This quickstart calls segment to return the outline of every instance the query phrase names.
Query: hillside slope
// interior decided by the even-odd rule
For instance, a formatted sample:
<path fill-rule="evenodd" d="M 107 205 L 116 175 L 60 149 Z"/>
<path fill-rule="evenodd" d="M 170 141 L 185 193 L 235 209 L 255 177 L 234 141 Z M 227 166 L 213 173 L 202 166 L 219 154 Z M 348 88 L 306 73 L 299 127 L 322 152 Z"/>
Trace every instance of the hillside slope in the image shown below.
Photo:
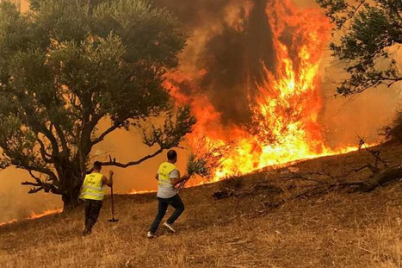
<path fill-rule="evenodd" d="M 281 202 L 307 186 L 288 179 L 289 174 L 286 170 L 256 173 L 243 179 L 182 190 L 181 195 L 187 209 L 176 225 L 178 232 L 173 235 L 161 228 L 156 239 L 150 240 L 144 238 L 156 212 L 155 194 L 117 196 L 116 201 L 118 223 L 109 223 L 110 213 L 110 200 L 106 198 L 99 221 L 90 237 L 81 238 L 83 224 L 83 210 L 68 214 L 55 215 L 35 220 L 25 221 L 0 227 L 0 267 L 229 267 L 381 267 L 386 268 L 401 267 L 402 184 L 397 182 L 368 193 L 358 193 L 343 189 L 290 200 L 278 206 Z M 367 154 L 352 153 L 347 155 L 317 159 L 298 164 L 299 173 L 324 171 L 336 174 L 361 166 L 371 159 Z M 402 147 L 381 147 L 382 155 L 394 165 L 402 162 Z M 247 194 L 216 200 L 212 194 L 223 189 L 233 189 Z M 351 175 L 350 180 L 361 180 L 368 175 L 364 172 Z M 258 184 L 272 186 L 256 188 L 251 187 Z"/>

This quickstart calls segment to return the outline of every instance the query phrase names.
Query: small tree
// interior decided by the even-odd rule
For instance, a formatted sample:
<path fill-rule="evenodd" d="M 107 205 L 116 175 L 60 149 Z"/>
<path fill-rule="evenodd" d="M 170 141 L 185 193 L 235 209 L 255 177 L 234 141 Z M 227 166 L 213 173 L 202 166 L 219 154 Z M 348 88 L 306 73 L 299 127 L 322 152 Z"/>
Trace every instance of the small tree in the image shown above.
<path fill-rule="evenodd" d="M 402 143 L 402 112 L 401 110 L 397 111 L 397 112 L 395 117 L 390 125 L 382 129 L 383 130 L 379 133 L 384 136 L 387 141 L 389 141 L 397 143 Z"/>
<path fill-rule="evenodd" d="M 138 164 L 161 153 L 165 149 L 177 146 L 184 135 L 190 132 L 195 121 L 187 108 L 179 108 L 174 116 L 168 94 L 162 86 L 164 74 L 178 63 L 177 55 L 184 47 L 186 38 L 181 32 L 177 21 L 168 11 L 154 7 L 144 0 L 89 1 L 85 0 L 33 0 L 33 12 L 21 15 L 13 4 L 4 1 L 0 2 L 0 121 L 0 145 L 4 156 L 1 162 L 3 168 L 11 165 L 27 170 L 35 181 L 22 184 L 34 186 L 28 193 L 34 193 L 42 190 L 61 195 L 66 208 L 76 206 L 83 177 L 87 171 L 89 155 L 94 146 L 103 141 L 105 137 L 118 129 L 129 129 L 140 125 L 149 118 L 167 114 L 166 123 L 160 128 L 153 127 L 150 131 L 144 131 L 144 143 L 149 146 L 159 145 L 154 153 L 132 162 L 122 164 L 113 159 L 103 165 L 126 167 Z M 108 128 L 102 132 L 98 131 L 100 121 L 110 122 Z"/>
<path fill-rule="evenodd" d="M 339 94 L 345 95 L 349 95 L 362 92 L 367 89 L 383 85 L 390 87 L 396 83 L 402 81 L 402 75 L 396 65 L 397 59 L 390 54 L 391 50 L 402 44 L 402 0 L 357 0 L 353 1 L 347 0 L 316 0 L 326 11 L 327 16 L 334 22 L 335 26 L 334 33 L 340 34 L 340 40 L 331 44 L 331 49 L 333 52 L 334 56 L 346 64 L 346 70 L 350 75 L 348 79 L 344 80 L 337 90 Z"/>

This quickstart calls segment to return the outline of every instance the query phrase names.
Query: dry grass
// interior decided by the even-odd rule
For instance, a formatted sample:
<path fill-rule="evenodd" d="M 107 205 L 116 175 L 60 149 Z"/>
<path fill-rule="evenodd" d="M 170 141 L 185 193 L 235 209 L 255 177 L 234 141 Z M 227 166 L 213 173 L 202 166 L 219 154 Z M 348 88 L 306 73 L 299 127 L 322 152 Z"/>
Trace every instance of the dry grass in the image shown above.
<path fill-rule="evenodd" d="M 171 235 L 161 228 L 158 239 L 149 240 L 144 237 L 156 211 L 156 202 L 153 195 L 119 196 L 116 199 L 119 222 L 115 225 L 106 221 L 110 216 L 110 203 L 107 199 L 98 222 L 91 237 L 80 237 L 83 225 L 83 210 L 66 215 L 57 215 L 0 227 L 0 267 L 182 267 L 349 267 L 360 268 L 377 267 L 386 268 L 401 267 L 402 184 L 395 183 L 368 194 L 340 192 L 333 192 L 307 199 L 288 202 L 276 209 L 264 210 L 262 203 L 270 198 L 269 193 L 260 192 L 243 198 L 213 199 L 211 194 L 221 187 L 217 184 L 182 190 L 181 196 L 186 205 L 186 211 L 177 223 L 178 234 Z M 327 169 L 334 172 L 342 173 L 344 169 L 353 168 L 360 165 L 367 160 L 365 155 L 353 154 L 310 161 L 299 164 L 300 171 Z M 246 179 L 241 187 L 246 187 L 256 181 L 275 180 L 279 172 L 255 174 Z M 402 162 L 401 148 L 384 148 L 387 157 L 395 163 Z"/>

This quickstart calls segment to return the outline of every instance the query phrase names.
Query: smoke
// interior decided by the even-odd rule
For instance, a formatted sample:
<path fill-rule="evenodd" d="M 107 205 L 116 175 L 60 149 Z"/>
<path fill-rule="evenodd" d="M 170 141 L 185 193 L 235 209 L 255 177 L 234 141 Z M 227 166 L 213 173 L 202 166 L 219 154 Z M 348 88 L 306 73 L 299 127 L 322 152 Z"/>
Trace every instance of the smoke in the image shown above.
<path fill-rule="evenodd" d="M 179 5 L 173 0 L 154 0 L 157 5 L 166 7 L 171 10 L 184 22 L 187 29 L 190 33 L 190 40 L 186 49 L 182 54 L 180 70 L 187 74 L 195 74 L 189 78 L 198 86 L 189 86 L 187 79 L 179 85 L 180 93 L 193 98 L 206 96 L 215 111 L 219 113 L 219 119 L 223 126 L 242 125 L 249 123 L 251 119 L 250 102 L 256 92 L 256 85 L 266 79 L 262 66 L 274 73 L 276 66 L 272 41 L 272 30 L 269 26 L 265 9 L 269 0 L 222 0 L 218 1 L 206 0 L 186 1 Z M 319 118 L 327 144 L 334 148 L 344 145 L 356 144 L 358 135 L 366 138 L 369 143 L 379 141 L 378 132 L 380 128 L 387 124 L 400 104 L 401 96 L 399 89 L 395 86 L 389 89 L 384 87 L 369 90 L 357 96 L 346 98 L 339 97 L 335 99 L 336 88 L 346 76 L 342 65 L 333 58 L 328 46 L 320 67 L 322 91 L 323 108 Z M 301 9 L 314 8 L 319 8 L 315 0 L 293 0 L 293 4 Z M 292 38 L 292 29 L 288 29 L 288 34 L 283 36 L 281 41 L 291 46 Z M 396 58 L 402 61 L 401 50 L 398 49 Z M 204 70 L 201 80 L 197 70 Z"/>
<path fill-rule="evenodd" d="M 332 57 L 330 51 L 326 51 L 322 64 L 321 70 L 322 82 L 322 88 L 324 103 L 320 121 L 324 129 L 327 143 L 334 147 L 344 144 L 358 143 L 358 136 L 362 137 L 369 143 L 379 142 L 383 139 L 378 135 L 381 129 L 389 124 L 395 115 L 396 110 L 401 109 L 402 93 L 402 89 L 400 84 L 395 84 L 391 87 L 381 86 L 377 88 L 369 89 L 362 93 L 348 97 L 334 97 L 337 88 L 343 80 L 349 78 L 344 70 L 345 65 Z M 402 72 L 402 45 L 395 45 L 389 49 L 390 58 L 397 60 L 397 68 Z M 387 68 L 389 63 L 385 61 L 379 63 L 378 68 Z M 340 36 L 336 36 L 330 41 L 336 41 Z"/>
<path fill-rule="evenodd" d="M 56 196 L 50 194 L 40 193 L 33 195 L 28 195 L 27 193 L 30 188 L 21 186 L 21 182 L 25 181 L 30 178 L 25 171 L 9 168 L 0 172 L 0 223 L 14 219 L 23 219 L 28 217 L 34 213 L 39 213 L 47 210 L 61 207 L 61 200 Z"/>
<path fill-rule="evenodd" d="M 251 121 L 250 101 L 257 92 L 256 83 L 263 82 L 266 76 L 263 65 L 273 74 L 277 65 L 271 31 L 265 9 L 269 0 L 194 0 L 190 1 L 154 0 L 155 4 L 173 11 L 183 23 L 189 37 L 186 49 L 181 53 L 179 71 L 186 75 L 185 79 L 181 80 L 179 93 L 192 100 L 206 98 L 212 110 L 219 114 L 214 116 L 209 115 L 206 126 L 210 128 L 219 127 L 227 128 L 245 125 Z M 336 87 L 345 75 L 342 67 L 331 57 L 328 49 L 321 64 L 320 71 L 322 82 L 323 109 L 319 120 L 323 128 L 327 144 L 334 147 L 344 144 L 355 144 L 358 135 L 367 137 L 370 142 L 378 140 L 377 131 L 388 121 L 399 104 L 400 96 L 396 90 L 383 88 L 369 91 L 354 98 L 334 98 Z M 31 213 L 62 206 L 60 198 L 51 194 L 40 193 L 32 195 L 25 194 L 29 189 L 19 183 L 30 179 L 29 175 L 22 171 L 7 169 L 0 174 L 0 193 L 1 215 L 0 221 L 25 218 Z M 142 144 L 140 132 L 115 131 L 94 149 L 92 160 L 108 160 L 110 155 L 120 162 L 125 162 L 137 159 L 154 152 L 156 148 L 149 148 Z M 126 193 L 132 190 L 156 189 L 155 173 L 159 163 L 165 160 L 165 154 L 136 166 L 126 169 L 115 169 L 115 192 Z M 293 0 L 294 4 L 300 9 L 318 7 L 314 0 Z M 188 151 L 179 150 L 179 167 L 183 172 Z M 282 42 L 289 43 L 292 38 L 292 32 L 289 28 L 289 32 Z M 22 1 L 23 10 L 27 8 L 27 1 Z M 398 58 L 402 60 L 402 55 L 399 50 Z M 110 170 L 105 168 L 104 175 Z"/>
<path fill-rule="evenodd" d="M 255 94 L 256 84 L 249 81 L 255 81 L 262 82 L 264 75 L 262 66 L 266 66 L 270 70 L 274 69 L 273 47 L 271 34 L 265 12 L 267 0 L 222 0 L 218 1 L 206 0 L 187 1 L 178 5 L 172 0 L 155 0 L 157 5 L 166 7 L 171 10 L 184 22 L 187 29 L 190 33 L 190 39 L 185 52 L 181 55 L 182 59 L 180 69 L 186 74 L 192 73 L 191 69 L 204 70 L 205 72 L 201 79 L 197 81 L 198 87 L 189 87 L 185 84 L 180 84 L 180 92 L 188 96 L 193 95 L 206 95 L 216 112 L 220 113 L 220 120 L 223 125 L 240 125 L 249 123 L 251 119 L 251 114 L 249 102 L 249 96 Z M 195 71 L 194 76 L 199 75 Z"/>
<path fill-rule="evenodd" d="M 368 143 L 380 142 L 383 138 L 378 134 L 382 128 L 389 124 L 396 111 L 401 105 L 401 88 L 396 85 L 390 88 L 383 86 L 374 89 L 370 89 L 360 94 L 348 97 L 339 96 L 335 98 L 336 88 L 340 82 L 347 77 L 343 69 L 336 60 L 328 56 L 327 61 L 323 67 L 322 74 L 322 87 L 324 102 L 323 109 L 320 120 L 324 130 L 326 141 L 329 146 L 335 147 L 348 144 L 358 144 L 358 137 L 362 137 Z"/>

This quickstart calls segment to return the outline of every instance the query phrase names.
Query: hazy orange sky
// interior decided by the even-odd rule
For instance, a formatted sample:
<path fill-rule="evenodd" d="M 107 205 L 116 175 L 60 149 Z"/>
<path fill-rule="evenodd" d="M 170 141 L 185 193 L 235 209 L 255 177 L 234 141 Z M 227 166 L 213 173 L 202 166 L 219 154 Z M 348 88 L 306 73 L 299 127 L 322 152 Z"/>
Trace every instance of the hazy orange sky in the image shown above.
<path fill-rule="evenodd" d="M 324 107 L 322 115 L 322 120 L 330 133 L 327 137 L 331 137 L 329 143 L 349 143 L 355 140 L 357 134 L 377 138 L 377 130 L 389 120 L 402 99 L 395 97 L 395 90 L 376 89 L 367 91 L 352 102 L 348 99 L 339 98 L 335 99 L 333 95 L 343 73 L 330 55 L 329 49 L 325 54 L 320 71 L 322 78 L 322 84 L 324 99 Z M 32 195 L 26 194 L 30 187 L 20 186 L 20 182 L 31 179 L 24 171 L 17 171 L 11 169 L 0 172 L 0 180 L 1 184 L 0 193 L 0 211 L 7 212 L 0 216 L 0 222 L 11 218 L 22 218 L 34 211 L 39 212 L 46 208 L 50 209 L 61 205 L 59 197 L 49 194 L 40 193 Z M 109 154 L 122 162 L 128 161 L 139 158 L 153 151 L 153 149 L 148 148 L 141 143 L 139 133 L 135 132 L 116 131 L 94 150 L 94 155 L 98 155 L 96 159 L 106 161 Z M 115 169 L 115 188 L 117 192 L 125 193 L 134 188 L 139 189 L 156 189 L 156 182 L 153 177 L 159 163 L 164 160 L 164 156 L 159 156 L 138 166 L 126 169 Z M 316 7 L 317 5 L 314 0 L 293 1 L 300 8 Z M 178 166 L 183 170 L 185 166 L 186 156 L 188 152 L 181 150 Z M 28 0 L 22 0 L 22 11 L 28 10 Z"/>

